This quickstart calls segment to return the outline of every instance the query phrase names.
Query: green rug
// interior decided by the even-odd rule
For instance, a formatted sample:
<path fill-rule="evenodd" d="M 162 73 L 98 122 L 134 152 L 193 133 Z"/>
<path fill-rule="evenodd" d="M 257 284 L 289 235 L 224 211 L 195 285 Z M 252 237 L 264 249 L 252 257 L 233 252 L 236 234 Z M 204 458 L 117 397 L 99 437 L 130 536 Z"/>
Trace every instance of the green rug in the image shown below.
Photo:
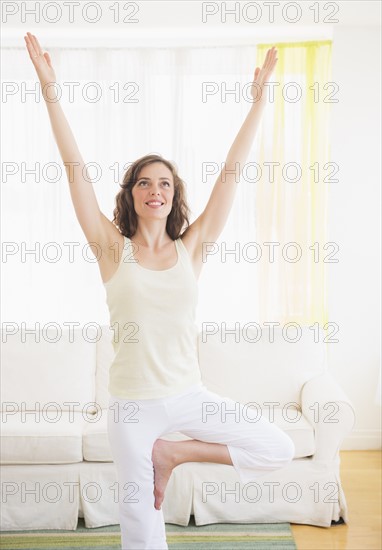
<path fill-rule="evenodd" d="M 196 527 L 193 515 L 187 527 L 170 524 L 166 524 L 167 541 L 170 550 L 291 550 L 296 550 L 296 548 L 289 523 L 257 524 L 214 524 Z M 85 528 L 83 518 L 79 518 L 77 531 L 55 530 L 21 531 L 3 531 L 0 535 L 0 548 L 4 550 L 52 550 L 56 549 L 73 550 L 113 550 L 120 549 L 120 526 L 116 525 L 89 529 Z"/>

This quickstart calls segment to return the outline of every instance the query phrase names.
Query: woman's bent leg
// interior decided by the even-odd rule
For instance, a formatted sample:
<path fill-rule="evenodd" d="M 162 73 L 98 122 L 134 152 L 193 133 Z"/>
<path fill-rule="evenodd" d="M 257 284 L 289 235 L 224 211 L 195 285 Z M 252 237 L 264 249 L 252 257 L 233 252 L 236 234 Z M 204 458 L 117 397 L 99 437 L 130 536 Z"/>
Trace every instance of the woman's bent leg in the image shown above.
<path fill-rule="evenodd" d="M 184 397 L 181 402 L 175 398 L 167 401 L 168 413 L 170 418 L 176 419 L 171 425 L 171 430 L 178 431 L 194 439 L 204 442 L 226 444 L 229 452 L 232 462 L 242 482 L 246 483 L 264 475 L 268 472 L 284 467 L 293 460 L 295 450 L 293 441 L 283 430 L 263 416 L 259 416 L 256 410 L 251 410 L 244 405 L 229 398 L 221 396 L 204 388 Z M 195 453 L 190 445 L 190 461 L 196 460 L 199 452 Z M 208 461 L 201 456 L 200 461 Z M 204 454 L 209 454 L 207 448 Z"/>
<path fill-rule="evenodd" d="M 167 418 L 164 407 L 156 400 L 156 405 L 150 400 L 131 401 L 118 398 L 110 397 L 108 413 L 108 436 L 114 462 L 116 467 L 118 480 L 118 499 L 120 518 L 122 549 L 127 550 L 153 549 L 168 550 L 163 512 L 154 508 L 154 475 L 152 457 L 152 450 L 155 439 L 162 433 Z"/>

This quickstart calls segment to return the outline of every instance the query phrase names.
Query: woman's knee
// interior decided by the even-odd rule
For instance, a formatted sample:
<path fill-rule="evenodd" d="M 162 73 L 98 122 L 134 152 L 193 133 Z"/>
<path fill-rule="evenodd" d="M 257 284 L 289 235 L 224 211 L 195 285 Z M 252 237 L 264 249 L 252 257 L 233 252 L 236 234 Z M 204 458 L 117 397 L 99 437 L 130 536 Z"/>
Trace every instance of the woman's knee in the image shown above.
<path fill-rule="evenodd" d="M 253 449 L 252 455 L 255 463 L 261 463 L 262 467 L 269 469 L 276 469 L 281 468 L 289 464 L 293 459 L 295 455 L 295 446 L 291 438 L 279 428 L 266 443 L 265 441 L 259 450 L 259 447 Z"/>
<path fill-rule="evenodd" d="M 295 455 L 295 446 L 293 441 L 285 432 L 281 432 L 278 438 L 277 443 L 273 449 L 272 448 L 271 459 L 282 466 L 289 464 L 294 459 Z"/>

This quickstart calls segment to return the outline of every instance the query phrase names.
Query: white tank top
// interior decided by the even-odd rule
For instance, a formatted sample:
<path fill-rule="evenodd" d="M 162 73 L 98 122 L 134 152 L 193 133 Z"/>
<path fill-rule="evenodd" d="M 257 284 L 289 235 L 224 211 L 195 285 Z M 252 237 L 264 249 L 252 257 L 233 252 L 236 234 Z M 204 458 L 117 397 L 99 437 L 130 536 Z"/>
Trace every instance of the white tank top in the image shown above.
<path fill-rule="evenodd" d="M 115 356 L 110 368 L 108 391 L 113 396 L 129 399 L 147 399 L 164 397 L 177 394 L 191 386 L 201 383 L 201 376 L 198 358 L 198 328 L 195 322 L 195 313 L 198 296 L 198 285 L 188 252 L 180 238 L 174 241 L 178 256 L 176 265 L 166 270 L 153 270 L 142 267 L 134 257 L 134 245 L 128 237 L 124 237 L 124 247 L 119 265 L 111 279 L 104 283 L 106 298 L 110 314 L 110 327 L 113 332 L 112 340 Z"/>

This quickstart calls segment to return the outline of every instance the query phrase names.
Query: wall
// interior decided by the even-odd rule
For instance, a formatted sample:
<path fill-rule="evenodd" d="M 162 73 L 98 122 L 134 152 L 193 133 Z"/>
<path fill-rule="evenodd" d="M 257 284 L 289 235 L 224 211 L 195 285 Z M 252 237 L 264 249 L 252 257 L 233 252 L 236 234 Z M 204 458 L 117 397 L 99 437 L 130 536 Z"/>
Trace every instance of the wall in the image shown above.
<path fill-rule="evenodd" d="M 333 66 L 333 80 L 339 84 L 339 103 L 332 108 L 332 159 L 340 166 L 339 183 L 332 184 L 329 201 L 329 239 L 339 244 L 339 264 L 329 264 L 328 272 L 329 312 L 331 320 L 337 322 L 340 328 L 338 335 L 339 343 L 329 346 L 329 366 L 333 374 L 353 402 L 356 410 L 356 424 L 353 432 L 344 442 L 342 449 L 371 449 L 380 447 L 380 421 L 381 409 L 376 400 L 380 362 L 380 194 L 380 47 L 380 30 L 376 27 L 339 27 L 334 29 Z"/>

